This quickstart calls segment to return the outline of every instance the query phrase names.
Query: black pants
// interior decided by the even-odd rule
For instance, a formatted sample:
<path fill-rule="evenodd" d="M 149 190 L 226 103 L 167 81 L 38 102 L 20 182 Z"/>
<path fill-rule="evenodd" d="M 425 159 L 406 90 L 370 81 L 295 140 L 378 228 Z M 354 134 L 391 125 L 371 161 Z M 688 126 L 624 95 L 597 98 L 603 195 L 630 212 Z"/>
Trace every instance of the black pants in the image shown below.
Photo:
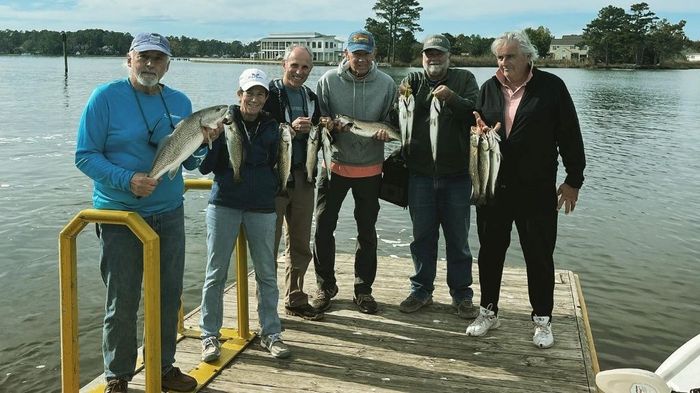
<path fill-rule="evenodd" d="M 314 237 L 314 249 L 313 256 L 318 288 L 330 290 L 336 285 L 335 270 L 335 241 L 334 232 L 337 226 L 339 211 L 348 191 L 351 190 L 355 202 L 354 215 L 358 230 L 354 269 L 355 279 L 354 286 L 355 294 L 371 294 L 373 283 L 375 279 L 377 267 L 377 239 L 375 226 L 379 210 L 378 197 L 381 179 L 381 175 L 362 178 L 349 178 L 334 174 L 329 181 L 324 170 L 319 181 L 316 208 L 316 227 Z"/>
<path fill-rule="evenodd" d="M 497 313 L 502 275 L 506 252 L 510 244 L 512 224 L 515 222 L 524 256 L 527 273 L 529 300 L 533 310 L 532 315 L 551 317 L 553 306 L 554 278 L 554 268 L 553 253 L 555 248 L 557 228 L 557 213 L 556 206 L 545 202 L 551 209 L 524 203 L 519 193 L 512 190 L 499 189 L 496 196 L 496 201 L 491 205 L 477 208 L 477 223 L 480 246 L 478 261 L 481 295 L 480 306 L 487 308 L 490 304 L 493 311 Z M 541 201 L 552 201 L 556 204 L 556 195 L 553 188 L 552 193 L 548 192 L 541 195 Z"/>

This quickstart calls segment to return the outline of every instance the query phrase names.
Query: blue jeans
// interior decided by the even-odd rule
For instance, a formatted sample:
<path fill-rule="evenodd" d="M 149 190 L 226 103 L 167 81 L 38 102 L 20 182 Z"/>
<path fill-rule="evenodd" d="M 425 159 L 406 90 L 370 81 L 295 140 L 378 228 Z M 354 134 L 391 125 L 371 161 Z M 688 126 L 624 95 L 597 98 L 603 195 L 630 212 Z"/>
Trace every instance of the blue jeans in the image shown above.
<path fill-rule="evenodd" d="M 471 181 L 468 175 L 437 177 L 421 176 L 412 174 L 409 179 L 409 211 L 413 225 L 414 240 L 410 246 L 416 274 L 410 278 L 413 296 L 425 301 L 433 293 L 438 251 L 439 227 L 442 226 L 446 244 L 447 274 L 447 282 L 451 296 L 456 303 L 466 299 L 471 300 L 473 296 L 472 283 L 472 255 L 469 249 L 468 238 L 470 215 L 470 207 Z"/>
<path fill-rule="evenodd" d="M 253 262 L 258 291 L 258 313 L 262 336 L 281 332 L 281 323 L 277 310 L 279 291 L 277 285 L 274 249 L 276 212 L 264 213 L 247 211 L 209 204 L 206 214 L 208 257 L 205 278 L 202 293 L 200 328 L 202 337 L 219 337 L 223 321 L 223 296 L 232 254 L 241 224 L 245 227 L 247 240 Z"/>
<path fill-rule="evenodd" d="M 100 224 L 101 261 L 100 266 L 102 278 L 107 288 L 102 346 L 105 375 L 107 379 L 117 378 L 131 380 L 135 367 L 137 355 L 137 315 L 141 293 L 143 270 L 143 247 L 141 242 L 125 225 Z M 143 218 L 160 237 L 161 361 L 163 374 L 168 372 L 175 360 L 178 315 L 182 291 L 185 253 L 184 215 L 182 205 L 173 211 Z"/>

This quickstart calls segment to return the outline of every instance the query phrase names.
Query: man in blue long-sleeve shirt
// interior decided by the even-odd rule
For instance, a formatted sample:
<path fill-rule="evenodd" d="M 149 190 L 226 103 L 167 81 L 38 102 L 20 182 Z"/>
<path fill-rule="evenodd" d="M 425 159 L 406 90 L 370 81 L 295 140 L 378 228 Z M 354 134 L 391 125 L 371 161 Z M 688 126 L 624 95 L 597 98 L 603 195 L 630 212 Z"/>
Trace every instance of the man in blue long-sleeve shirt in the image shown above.
<path fill-rule="evenodd" d="M 79 124 L 75 162 L 77 167 L 94 181 L 93 206 L 99 209 L 132 211 L 140 214 L 160 237 L 161 321 L 161 346 L 162 388 L 173 391 L 191 391 L 197 386 L 196 380 L 173 366 L 175 359 L 178 313 L 183 283 L 185 244 L 183 202 L 184 183 L 180 172 L 172 179 L 166 176 L 158 180 L 146 176 L 155 158 L 159 140 L 172 132 L 178 122 L 192 113 L 191 102 L 184 94 L 160 83 L 161 79 L 168 70 L 171 53 L 168 40 L 158 33 L 140 33 L 134 38 L 127 56 L 128 77 L 96 87 L 84 110 Z M 106 392 L 125 392 L 134 372 L 137 353 L 137 315 L 140 299 L 143 269 L 142 244 L 126 225 L 98 224 L 98 231 L 101 246 L 100 269 L 107 290 L 102 345 L 105 375 L 107 380 Z M 183 163 L 187 169 L 197 168 L 206 152 L 205 146 Z M 203 129 L 213 139 L 219 136 L 221 127 L 217 130 Z"/>

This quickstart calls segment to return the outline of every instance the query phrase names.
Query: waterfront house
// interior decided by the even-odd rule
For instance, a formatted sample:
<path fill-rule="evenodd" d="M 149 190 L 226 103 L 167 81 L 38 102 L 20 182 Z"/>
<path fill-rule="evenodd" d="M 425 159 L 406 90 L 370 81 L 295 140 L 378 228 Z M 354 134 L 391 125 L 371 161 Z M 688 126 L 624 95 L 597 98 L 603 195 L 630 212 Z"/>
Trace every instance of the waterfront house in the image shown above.
<path fill-rule="evenodd" d="M 589 48 L 587 45 L 579 46 L 583 39 L 582 35 L 563 35 L 562 38 L 555 38 L 551 40 L 548 56 L 549 57 L 555 60 L 566 60 L 583 61 L 587 59 Z"/>
<path fill-rule="evenodd" d="M 335 38 L 335 36 L 325 35 L 315 32 L 300 32 L 298 33 L 272 33 L 260 40 L 260 47 L 259 58 L 267 60 L 280 60 L 283 58 L 286 48 L 294 44 L 302 44 L 309 48 L 312 54 L 314 63 L 337 63 L 340 59 L 342 55 L 343 45 L 343 41 Z"/>

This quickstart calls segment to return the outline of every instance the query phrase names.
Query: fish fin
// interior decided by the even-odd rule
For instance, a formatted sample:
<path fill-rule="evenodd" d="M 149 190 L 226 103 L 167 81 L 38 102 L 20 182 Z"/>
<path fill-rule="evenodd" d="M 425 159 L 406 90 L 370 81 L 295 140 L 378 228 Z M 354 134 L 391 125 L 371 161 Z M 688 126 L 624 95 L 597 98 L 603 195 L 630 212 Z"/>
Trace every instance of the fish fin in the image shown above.
<path fill-rule="evenodd" d="M 173 168 L 169 171 L 168 172 L 168 176 L 170 180 L 174 179 L 174 178 L 177 174 L 180 167 L 179 165 Z"/>

